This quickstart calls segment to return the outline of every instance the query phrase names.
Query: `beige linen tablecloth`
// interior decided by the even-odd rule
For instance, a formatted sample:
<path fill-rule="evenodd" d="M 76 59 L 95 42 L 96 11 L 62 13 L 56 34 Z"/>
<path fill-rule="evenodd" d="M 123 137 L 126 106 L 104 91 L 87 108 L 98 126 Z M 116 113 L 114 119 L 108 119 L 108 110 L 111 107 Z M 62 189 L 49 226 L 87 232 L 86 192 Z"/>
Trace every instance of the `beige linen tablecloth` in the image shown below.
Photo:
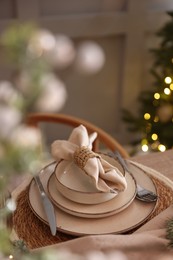
<path fill-rule="evenodd" d="M 97 258 L 93 258 L 94 260 L 99 258 L 99 254 L 102 254 L 102 259 L 107 259 L 130 260 L 134 260 L 141 259 L 139 260 L 149 259 L 166 260 L 173 259 L 173 251 L 167 247 L 169 242 L 166 238 L 166 229 L 165 229 L 167 221 L 171 218 L 173 218 L 173 207 L 171 204 L 168 208 L 163 211 L 158 215 L 145 224 L 132 234 L 120 235 L 96 235 L 88 236 L 77 238 L 46 247 L 33 250 L 44 250 L 53 249 L 58 250 L 57 253 L 61 250 L 68 250 L 72 257 L 75 253 L 81 259 L 88 259 L 90 260 L 89 255 L 96 256 Z M 169 178 L 169 179 L 166 179 L 168 186 L 172 184 L 168 182 L 170 178 L 173 182 L 173 151 L 171 150 L 163 153 L 156 153 L 139 156 L 130 159 L 133 161 L 144 165 L 154 169 L 153 174 L 157 174 L 157 170 L 160 179 L 160 173 Z M 120 258 L 115 258 L 118 256 Z"/>

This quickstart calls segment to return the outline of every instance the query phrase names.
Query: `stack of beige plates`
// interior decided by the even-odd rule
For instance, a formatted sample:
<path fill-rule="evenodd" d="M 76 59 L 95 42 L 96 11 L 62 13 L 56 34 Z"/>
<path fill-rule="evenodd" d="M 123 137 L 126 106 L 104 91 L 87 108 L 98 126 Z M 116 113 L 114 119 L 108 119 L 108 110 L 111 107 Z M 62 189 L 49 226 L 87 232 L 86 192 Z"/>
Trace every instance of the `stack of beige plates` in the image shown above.
<path fill-rule="evenodd" d="M 130 171 L 132 174 L 125 172 L 125 176 L 127 183 L 127 189 L 117 194 L 111 193 L 99 192 L 94 186 L 89 176 L 88 176 L 72 162 L 72 163 L 63 160 L 58 163 L 55 163 L 45 166 L 43 173 L 40 177 L 45 189 L 55 208 L 57 223 L 57 230 L 61 231 L 65 233 L 80 236 L 84 235 L 126 233 L 131 231 L 143 224 L 151 215 L 156 205 L 156 202 L 150 203 L 141 202 L 136 199 L 136 182 L 142 185 L 156 193 L 156 189 L 154 184 L 148 174 L 138 167 L 134 165 L 130 164 Z M 30 206 L 36 216 L 48 225 L 38 190 L 34 181 L 30 183 L 29 198 Z M 123 169 L 119 162 L 112 158 L 106 155 L 103 158 L 123 172 Z"/>

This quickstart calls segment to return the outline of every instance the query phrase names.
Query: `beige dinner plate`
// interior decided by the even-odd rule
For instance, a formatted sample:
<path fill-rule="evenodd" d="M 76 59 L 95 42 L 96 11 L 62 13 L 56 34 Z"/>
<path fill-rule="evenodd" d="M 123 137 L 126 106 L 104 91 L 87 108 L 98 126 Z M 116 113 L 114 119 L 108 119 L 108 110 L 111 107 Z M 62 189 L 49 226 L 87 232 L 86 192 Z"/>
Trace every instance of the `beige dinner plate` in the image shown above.
<path fill-rule="evenodd" d="M 132 203 L 127 207 L 123 210 L 111 216 L 100 218 L 87 218 L 75 216 L 66 212 L 55 206 L 55 211 L 57 223 L 57 230 L 65 233 L 70 234 L 77 236 L 89 235 L 106 234 L 116 234 L 125 233 L 130 231 L 138 227 L 144 223 L 150 216 L 154 210 L 157 202 L 149 203 L 141 202 L 136 199 L 134 199 Z M 30 185 L 29 194 L 29 198 L 30 206 L 35 215 L 42 221 L 47 224 L 48 224 L 44 210 L 42 204 L 39 192 L 34 181 L 32 181 Z M 155 192 L 157 191 L 154 184 L 148 175 L 140 168 L 130 163 L 130 169 L 138 183 Z M 47 183 L 53 171 L 48 166 L 45 173 L 41 176 L 42 181 L 46 191 L 47 191 Z"/>
<path fill-rule="evenodd" d="M 81 217 L 90 218 L 98 218 L 110 216 L 123 210 L 130 205 L 133 201 L 135 197 L 136 193 L 136 183 L 132 175 L 128 173 L 126 173 L 127 188 L 125 191 L 121 192 L 115 197 L 108 201 L 102 203 L 96 204 L 83 204 L 75 202 L 72 201 L 63 196 L 58 190 L 56 184 L 56 177 L 54 173 L 53 173 L 48 180 L 48 184 L 47 187 L 49 196 L 54 204 L 62 210 L 70 214 Z"/>

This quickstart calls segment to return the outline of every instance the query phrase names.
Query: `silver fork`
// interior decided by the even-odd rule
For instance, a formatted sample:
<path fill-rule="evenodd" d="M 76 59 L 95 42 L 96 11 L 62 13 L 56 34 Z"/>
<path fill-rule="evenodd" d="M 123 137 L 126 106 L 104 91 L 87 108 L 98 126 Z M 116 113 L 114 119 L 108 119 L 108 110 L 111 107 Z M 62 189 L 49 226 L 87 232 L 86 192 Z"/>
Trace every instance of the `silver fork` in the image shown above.
<path fill-rule="evenodd" d="M 137 183 L 136 186 L 137 190 L 136 188 L 136 198 L 139 200 L 146 202 L 153 202 L 157 201 L 158 197 L 156 194 L 149 190 L 141 186 Z M 125 170 L 126 171 L 127 171 L 133 175 L 134 174 L 130 171 L 128 166 L 126 162 L 123 158 L 118 151 L 113 152 L 115 153 L 109 153 L 107 154 L 113 158 L 116 158 L 123 167 Z"/>
<path fill-rule="evenodd" d="M 136 198 L 142 201 L 149 202 L 153 202 L 157 201 L 158 196 L 156 194 L 149 190 L 143 187 L 142 188 L 139 184 L 135 185 L 137 186 L 137 189 Z"/>

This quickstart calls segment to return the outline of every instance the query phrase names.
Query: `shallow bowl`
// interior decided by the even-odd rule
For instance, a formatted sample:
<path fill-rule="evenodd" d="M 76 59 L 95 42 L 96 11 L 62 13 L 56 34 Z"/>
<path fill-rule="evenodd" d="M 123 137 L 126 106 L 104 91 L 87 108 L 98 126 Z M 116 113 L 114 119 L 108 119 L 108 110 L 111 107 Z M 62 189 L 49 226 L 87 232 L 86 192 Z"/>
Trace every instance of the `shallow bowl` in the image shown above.
<path fill-rule="evenodd" d="M 59 192 L 65 197 L 70 200 L 78 203 L 87 204 L 97 204 L 113 199 L 116 195 L 117 197 L 117 193 L 103 192 L 98 191 L 94 185 L 93 181 L 92 183 L 92 178 L 85 173 L 85 172 L 75 165 L 75 163 L 64 160 L 61 160 L 57 165 L 55 169 L 55 176 L 56 186 Z M 106 155 L 101 155 L 103 158 L 113 165 L 118 168 L 123 175 L 125 175 L 125 172 L 123 168 L 120 163 L 116 160 Z"/>

